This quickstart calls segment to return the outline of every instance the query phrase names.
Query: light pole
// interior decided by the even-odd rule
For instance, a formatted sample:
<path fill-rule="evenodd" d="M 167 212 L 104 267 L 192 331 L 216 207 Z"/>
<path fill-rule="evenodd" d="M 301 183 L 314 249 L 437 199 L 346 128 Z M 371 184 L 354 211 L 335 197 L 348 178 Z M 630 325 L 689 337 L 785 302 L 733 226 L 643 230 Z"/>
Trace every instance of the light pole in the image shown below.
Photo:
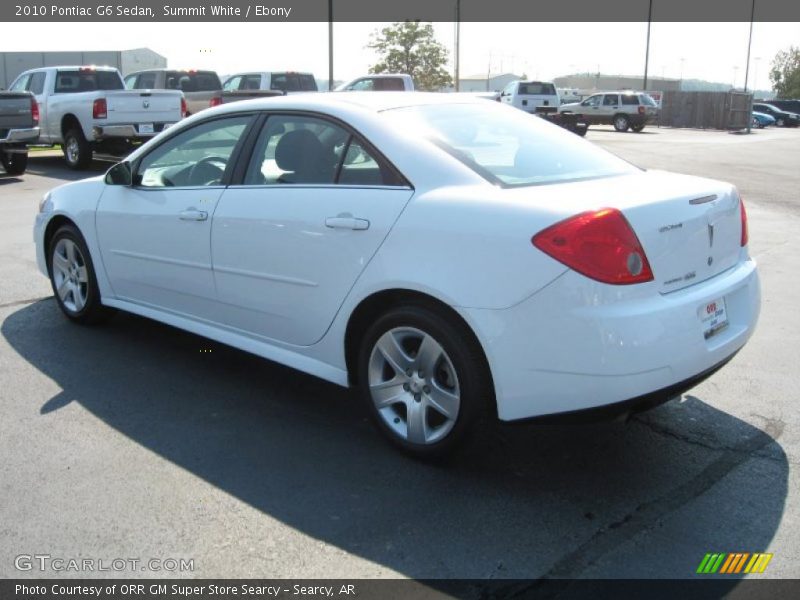
<path fill-rule="evenodd" d="M 333 0 L 328 0 L 328 15 L 329 17 L 328 26 L 329 64 L 329 87 L 328 89 L 330 92 L 333 88 L 334 79 L 333 60 Z"/>
<path fill-rule="evenodd" d="M 755 6 L 755 0 L 752 0 L 751 9 L 751 16 L 750 23 L 748 44 L 747 59 L 745 75 L 744 90 L 746 94 L 748 87 L 748 82 L 749 68 L 751 48 L 753 27 L 754 16 Z"/>
<path fill-rule="evenodd" d="M 643 84 L 643 91 L 647 91 L 648 81 L 649 52 L 650 40 L 651 21 L 652 15 L 652 8 L 653 0 L 649 0 L 649 5 L 647 29 L 646 54 L 645 61 Z"/>

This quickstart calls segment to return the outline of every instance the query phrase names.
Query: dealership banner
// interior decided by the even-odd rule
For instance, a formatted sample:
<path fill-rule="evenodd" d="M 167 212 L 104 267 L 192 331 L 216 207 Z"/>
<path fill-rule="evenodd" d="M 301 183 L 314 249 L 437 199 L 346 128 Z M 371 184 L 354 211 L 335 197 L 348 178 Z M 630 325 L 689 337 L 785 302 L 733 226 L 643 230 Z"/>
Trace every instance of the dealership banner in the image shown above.
<path fill-rule="evenodd" d="M 5 600 L 128 600 L 132 598 L 143 600 L 207 600 L 274 599 L 315 600 L 330 598 L 337 600 L 442 600 L 447 598 L 485 600 L 507 598 L 575 600 L 598 600 L 604 598 L 646 598 L 650 600 L 682 600 L 726 598 L 730 600 L 769 600 L 800 597 L 800 580 L 720 578 L 693 578 L 695 579 L 651 580 L 610 579 L 466 580 L 435 579 L 431 580 L 387 579 L 375 580 L 352 579 L 270 580 L 151 579 L 135 580 L 111 579 L 38 579 L 0 580 L 0 599 Z"/>
<path fill-rule="evenodd" d="M 110 0 L 13 0 L 0 2 L 0 22 L 120 22 L 189 21 L 318 22 L 322 21 L 365 22 L 416 20 L 443 22 L 461 21 L 466 22 L 583 22 L 590 21 L 623 22 L 650 21 L 663 22 L 747 22 L 751 21 L 774 22 L 800 21 L 800 2 L 793 0 L 582 0 L 576 2 L 560 2 L 553 0 L 223 0 L 138 0 L 123 3 Z"/>

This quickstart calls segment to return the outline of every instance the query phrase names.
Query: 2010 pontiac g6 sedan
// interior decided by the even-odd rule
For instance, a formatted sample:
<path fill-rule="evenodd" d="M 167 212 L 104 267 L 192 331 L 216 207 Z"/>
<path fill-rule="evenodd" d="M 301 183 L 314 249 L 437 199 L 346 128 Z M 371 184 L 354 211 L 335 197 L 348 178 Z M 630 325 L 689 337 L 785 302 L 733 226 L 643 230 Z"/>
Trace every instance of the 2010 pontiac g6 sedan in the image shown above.
<path fill-rule="evenodd" d="M 484 414 L 506 421 L 593 408 L 640 408 L 677 396 L 722 366 L 744 345 L 754 330 L 761 301 L 755 262 L 749 257 L 746 211 L 736 188 L 723 182 L 656 171 L 644 171 L 543 120 L 505 106 L 449 94 L 383 93 L 293 96 L 244 102 L 207 110 L 162 133 L 102 176 L 60 186 L 44 196 L 35 225 L 38 265 L 50 279 L 60 308 L 73 322 L 92 322 L 111 307 L 156 319 L 345 386 L 358 386 L 376 425 L 392 441 L 411 454 L 433 455 L 451 448 Z"/>

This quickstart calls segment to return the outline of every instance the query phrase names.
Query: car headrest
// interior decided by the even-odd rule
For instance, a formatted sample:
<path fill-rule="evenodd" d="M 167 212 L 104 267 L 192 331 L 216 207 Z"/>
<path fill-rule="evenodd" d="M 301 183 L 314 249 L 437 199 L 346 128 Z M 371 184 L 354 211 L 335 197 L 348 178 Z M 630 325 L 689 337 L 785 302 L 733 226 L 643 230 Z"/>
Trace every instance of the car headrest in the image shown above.
<path fill-rule="evenodd" d="M 323 160 L 324 148 L 315 134 L 308 130 L 302 129 L 291 131 L 283 135 L 278 142 L 275 151 L 275 161 L 281 170 L 295 172 L 315 167 Z"/>

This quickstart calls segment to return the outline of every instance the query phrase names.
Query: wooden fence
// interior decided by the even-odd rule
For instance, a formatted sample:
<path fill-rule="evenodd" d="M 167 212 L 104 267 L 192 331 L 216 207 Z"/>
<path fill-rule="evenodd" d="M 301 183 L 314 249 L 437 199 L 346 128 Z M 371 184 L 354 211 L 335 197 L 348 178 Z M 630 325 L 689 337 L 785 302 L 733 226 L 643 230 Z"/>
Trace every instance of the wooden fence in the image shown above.
<path fill-rule="evenodd" d="M 750 113 L 752 102 L 752 94 L 740 92 L 691 92 L 665 91 L 663 94 L 658 123 L 661 126 L 684 128 L 713 129 L 725 130 L 746 128 L 750 119 Z"/>

